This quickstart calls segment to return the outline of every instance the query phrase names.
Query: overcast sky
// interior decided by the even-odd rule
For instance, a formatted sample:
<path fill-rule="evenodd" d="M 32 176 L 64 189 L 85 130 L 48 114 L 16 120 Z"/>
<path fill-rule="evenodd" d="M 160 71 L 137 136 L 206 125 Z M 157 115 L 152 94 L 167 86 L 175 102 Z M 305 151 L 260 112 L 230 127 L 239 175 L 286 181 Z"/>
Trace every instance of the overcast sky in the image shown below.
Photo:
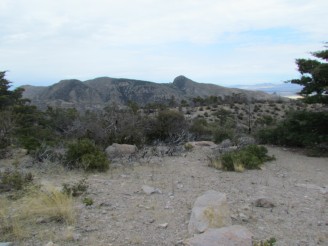
<path fill-rule="evenodd" d="M 0 71 L 7 70 L 7 77 L 16 86 L 24 84 L 47 85 L 55 83 L 60 80 L 73 78 L 83 80 L 104 76 L 147 80 L 157 82 L 172 82 L 177 75 L 184 75 L 196 81 L 225 85 L 232 84 L 252 84 L 266 82 L 279 83 L 298 76 L 295 64 L 295 58 L 309 57 L 309 52 L 323 49 L 323 42 L 328 41 L 328 0 L 322 0 L 104 0 L 0 0 Z"/>

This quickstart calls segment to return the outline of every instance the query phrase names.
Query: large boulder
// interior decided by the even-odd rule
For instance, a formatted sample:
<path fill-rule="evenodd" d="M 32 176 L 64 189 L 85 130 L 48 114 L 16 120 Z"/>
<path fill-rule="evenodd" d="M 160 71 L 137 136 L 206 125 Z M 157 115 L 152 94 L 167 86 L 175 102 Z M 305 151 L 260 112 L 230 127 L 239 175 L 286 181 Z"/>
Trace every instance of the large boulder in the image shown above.
<path fill-rule="evenodd" d="M 138 151 L 138 149 L 135 145 L 121 144 L 113 143 L 111 146 L 107 147 L 105 151 L 108 158 L 114 159 L 117 158 L 125 157 L 129 157 L 134 154 Z"/>
<path fill-rule="evenodd" d="M 202 234 L 196 235 L 192 238 L 187 240 L 183 245 L 190 246 L 252 246 L 252 233 L 246 228 L 242 226 L 238 225 L 231 226 L 217 229 L 209 229 Z"/>
<path fill-rule="evenodd" d="M 196 199 L 194 206 L 192 210 L 191 216 L 188 227 L 189 234 L 202 233 L 209 228 L 218 228 L 227 226 L 231 225 L 230 210 L 228 206 L 225 194 L 216 191 L 210 190 L 205 193 L 201 196 Z"/>

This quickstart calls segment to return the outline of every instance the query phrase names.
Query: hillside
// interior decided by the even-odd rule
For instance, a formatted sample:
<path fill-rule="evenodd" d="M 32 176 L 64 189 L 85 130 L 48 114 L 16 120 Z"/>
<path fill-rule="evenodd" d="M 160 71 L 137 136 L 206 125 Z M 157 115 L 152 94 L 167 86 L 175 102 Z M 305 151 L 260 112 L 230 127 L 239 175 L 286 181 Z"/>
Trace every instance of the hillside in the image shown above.
<path fill-rule="evenodd" d="M 228 97 L 237 96 L 247 99 L 262 100 L 276 100 L 279 98 L 259 91 L 252 91 L 232 88 L 228 88 L 212 84 L 199 83 L 191 80 L 183 76 L 179 76 L 171 83 L 158 83 L 131 79 L 103 77 L 85 81 L 75 80 L 63 80 L 57 83 L 47 87 L 22 86 L 25 90 L 23 96 L 30 99 L 32 103 L 42 108 L 47 105 L 63 107 L 76 107 L 81 109 L 92 108 L 101 108 L 114 102 L 120 105 L 126 105 L 129 101 L 133 101 L 141 105 L 145 105 L 149 103 L 164 103 L 173 99 L 177 102 L 184 100 L 189 100 L 196 97 L 201 97 L 216 96 L 224 99 Z"/>

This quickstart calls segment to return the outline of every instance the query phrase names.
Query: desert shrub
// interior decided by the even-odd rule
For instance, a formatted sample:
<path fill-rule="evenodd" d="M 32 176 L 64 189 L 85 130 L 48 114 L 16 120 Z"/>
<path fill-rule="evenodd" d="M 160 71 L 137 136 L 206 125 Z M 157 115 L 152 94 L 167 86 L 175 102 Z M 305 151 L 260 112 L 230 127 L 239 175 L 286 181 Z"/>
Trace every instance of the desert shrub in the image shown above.
<path fill-rule="evenodd" d="M 269 143 L 273 144 L 289 146 L 306 147 L 313 147 L 319 144 L 328 143 L 328 130 L 327 126 L 328 118 L 328 112 L 316 112 L 298 111 L 294 111 L 289 113 L 284 120 L 279 123 L 274 127 L 269 128 L 265 128 L 259 131 L 257 135 L 258 138 L 261 143 Z"/>
<path fill-rule="evenodd" d="M 186 136 L 188 129 L 188 125 L 182 113 L 172 110 L 163 110 L 158 113 L 157 117 L 153 120 L 149 120 L 146 132 L 147 138 L 149 142 L 158 141 L 158 140 L 170 143 L 176 143 L 183 140 Z"/>
<path fill-rule="evenodd" d="M 62 192 L 68 195 L 75 197 L 79 196 L 86 192 L 88 188 L 88 186 L 86 178 L 84 178 L 79 181 L 75 183 L 71 184 L 66 183 L 62 184 Z"/>
<path fill-rule="evenodd" d="M 276 244 L 277 240 L 273 237 L 271 237 L 271 238 L 263 240 L 258 241 L 254 241 L 253 244 L 253 246 L 274 246 Z"/>
<path fill-rule="evenodd" d="M 245 168 L 246 169 L 258 169 L 264 162 L 275 159 L 267 155 L 267 149 L 263 146 L 253 145 L 249 145 L 239 150 L 228 152 L 221 155 L 216 161 L 220 163 L 220 165 L 216 165 L 227 171 L 241 171 Z"/>
<path fill-rule="evenodd" d="M 90 171 L 93 170 L 101 171 L 103 172 L 108 170 L 109 168 L 109 161 L 104 153 L 98 150 L 96 152 L 87 154 L 84 154 L 81 159 L 81 164 L 84 170 Z"/>
<path fill-rule="evenodd" d="M 14 134 L 17 139 L 19 144 L 21 145 L 31 153 L 32 153 L 40 147 L 42 143 L 52 144 L 57 142 L 57 137 L 50 124 L 51 121 L 46 117 L 45 113 L 40 111 L 34 106 L 17 106 L 14 108 L 15 120 L 16 126 Z"/>
<path fill-rule="evenodd" d="M 233 129 L 221 127 L 220 127 L 216 129 L 215 129 L 213 133 L 213 139 L 215 143 L 221 143 L 223 140 L 228 139 L 232 139 L 234 138 L 234 134 Z"/>
<path fill-rule="evenodd" d="M 89 206 L 93 205 L 94 202 L 92 198 L 88 197 L 85 197 L 85 199 L 84 197 L 82 201 L 83 203 L 84 204 L 87 206 Z"/>
<path fill-rule="evenodd" d="M 28 172 L 28 173 L 19 172 L 18 170 L 14 170 L 14 171 L 8 169 L 3 172 L 0 172 L 0 192 L 2 191 L 21 190 L 28 185 L 32 183 L 33 179 L 33 177 L 32 173 Z"/>
<path fill-rule="evenodd" d="M 233 171 L 235 170 L 234 165 L 234 155 L 235 157 L 234 153 L 230 152 L 226 152 L 228 153 L 224 153 L 220 158 L 221 164 L 223 169 L 227 171 Z"/>
<path fill-rule="evenodd" d="M 82 168 L 87 171 L 97 170 L 98 171 L 105 171 L 109 169 L 109 161 L 106 157 L 105 153 L 102 152 L 93 142 L 88 139 L 82 139 L 69 144 L 67 154 L 66 152 L 65 160 L 66 166 L 70 168 Z"/>
<path fill-rule="evenodd" d="M 193 137 L 197 140 L 206 140 L 211 138 L 212 132 L 212 131 L 209 124 L 208 123 L 205 119 L 197 118 L 195 119 L 194 119 L 190 127 L 190 132 L 195 136 Z"/>
<path fill-rule="evenodd" d="M 270 115 L 264 115 L 260 117 L 256 120 L 256 122 L 255 123 L 259 125 L 264 125 L 269 126 L 274 124 L 275 123 L 275 119 Z"/>

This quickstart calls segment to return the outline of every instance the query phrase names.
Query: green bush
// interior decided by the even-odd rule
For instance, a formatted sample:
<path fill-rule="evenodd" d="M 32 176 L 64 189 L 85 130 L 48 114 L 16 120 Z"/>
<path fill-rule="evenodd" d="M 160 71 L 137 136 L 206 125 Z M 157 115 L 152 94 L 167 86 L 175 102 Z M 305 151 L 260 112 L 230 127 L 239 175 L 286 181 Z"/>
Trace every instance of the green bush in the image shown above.
<path fill-rule="evenodd" d="M 87 171 L 97 170 L 98 171 L 105 171 L 109 169 L 109 161 L 106 157 L 105 153 L 102 152 L 93 142 L 88 139 L 83 139 L 72 143 L 68 146 L 68 150 L 66 154 L 65 161 L 67 167 L 72 168 L 82 168 Z"/>
<path fill-rule="evenodd" d="M 277 126 L 269 128 L 265 128 L 259 131 L 257 135 L 258 138 L 261 143 L 268 143 L 287 146 L 306 147 L 310 147 L 310 148 L 322 143 L 328 143 L 328 129 L 327 125 L 328 119 L 328 112 L 316 112 L 300 111 L 296 111 L 288 114 L 286 118 L 281 122 Z"/>
<path fill-rule="evenodd" d="M 215 130 L 213 134 L 214 142 L 216 143 L 220 143 L 224 140 L 229 139 L 233 139 L 234 135 L 233 129 L 220 127 L 216 129 Z"/>
<path fill-rule="evenodd" d="M 235 156 L 233 152 L 228 152 L 224 154 L 220 157 L 222 168 L 226 170 L 227 171 L 235 171 L 234 164 L 234 162 Z"/>
<path fill-rule="evenodd" d="M 197 118 L 195 119 L 194 119 L 190 127 L 190 131 L 193 135 L 196 140 L 211 140 L 212 132 L 211 126 L 208 123 L 205 119 Z"/>
<path fill-rule="evenodd" d="M 242 168 L 251 169 L 258 169 L 264 162 L 275 159 L 274 158 L 267 155 L 267 149 L 263 146 L 253 145 L 249 145 L 242 149 L 235 151 L 224 153 L 224 154 L 220 156 L 221 165 L 224 170 L 231 171 L 236 171 L 236 169 L 242 167 Z"/>
<path fill-rule="evenodd" d="M 185 136 L 186 130 L 189 128 L 183 114 L 180 112 L 172 110 L 163 110 L 158 113 L 157 117 L 153 120 L 149 120 L 146 132 L 147 138 L 149 142 L 157 141 L 158 140 L 166 142 L 175 142 L 178 138 L 181 142 Z"/>
<path fill-rule="evenodd" d="M 92 198 L 88 197 L 85 197 L 85 199 L 84 197 L 82 201 L 83 203 L 84 204 L 87 206 L 89 206 L 93 205 L 94 202 Z"/>

